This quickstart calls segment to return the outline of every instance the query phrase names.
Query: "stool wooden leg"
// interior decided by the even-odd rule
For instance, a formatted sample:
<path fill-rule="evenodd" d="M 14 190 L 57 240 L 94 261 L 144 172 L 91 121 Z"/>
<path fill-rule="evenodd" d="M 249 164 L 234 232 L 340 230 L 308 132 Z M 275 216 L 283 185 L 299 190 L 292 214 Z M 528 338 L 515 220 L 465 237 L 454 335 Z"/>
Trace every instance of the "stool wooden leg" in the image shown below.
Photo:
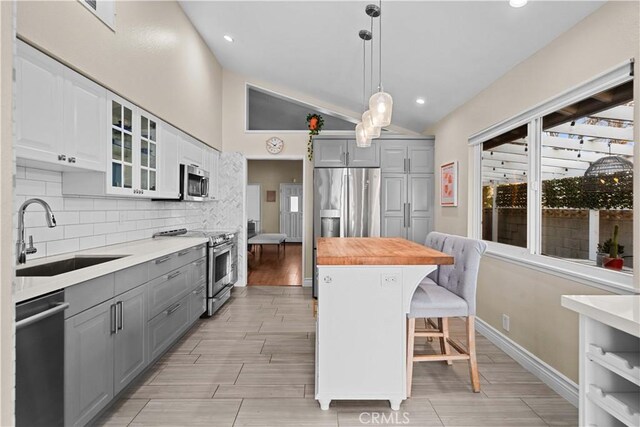
<path fill-rule="evenodd" d="M 407 397 L 411 397 L 412 384 L 413 368 L 414 345 L 415 339 L 415 318 L 409 318 L 407 321 L 407 361 L 406 365 L 407 379 Z"/>
<path fill-rule="evenodd" d="M 475 316 L 468 316 L 466 320 L 467 338 L 467 342 L 469 354 L 469 366 L 472 386 L 473 392 L 480 392 L 480 386 L 477 362 L 476 358 L 475 337 Z"/>
<path fill-rule="evenodd" d="M 440 340 L 440 345 L 442 354 L 447 355 L 451 354 L 450 346 L 448 341 L 449 337 L 449 318 L 438 318 L 438 325 L 440 330 L 444 335 Z M 447 365 L 452 365 L 453 361 L 451 360 L 446 360 Z"/>

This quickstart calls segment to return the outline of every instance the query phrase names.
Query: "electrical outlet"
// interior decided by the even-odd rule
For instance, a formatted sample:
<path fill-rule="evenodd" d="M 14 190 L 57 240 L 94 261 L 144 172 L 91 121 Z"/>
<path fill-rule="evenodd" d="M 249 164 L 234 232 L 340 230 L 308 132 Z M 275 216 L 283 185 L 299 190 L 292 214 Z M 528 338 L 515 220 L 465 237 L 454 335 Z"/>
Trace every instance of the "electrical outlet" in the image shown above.
<path fill-rule="evenodd" d="M 508 315 L 504 314 L 502 316 L 502 328 L 508 332 L 510 331 L 510 319 Z"/>
<path fill-rule="evenodd" d="M 382 286 L 394 286 L 398 284 L 399 282 L 399 278 L 397 274 L 383 274 L 382 277 Z"/>

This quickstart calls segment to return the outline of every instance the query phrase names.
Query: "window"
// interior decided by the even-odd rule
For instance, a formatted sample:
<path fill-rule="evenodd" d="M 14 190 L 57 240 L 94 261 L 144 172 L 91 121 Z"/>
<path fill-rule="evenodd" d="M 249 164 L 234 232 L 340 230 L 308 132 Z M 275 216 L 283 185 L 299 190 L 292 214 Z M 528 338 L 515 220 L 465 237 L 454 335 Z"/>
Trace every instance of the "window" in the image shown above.
<path fill-rule="evenodd" d="M 470 144 L 474 146 L 476 156 L 475 175 L 481 186 L 473 197 L 472 234 L 490 242 L 490 252 L 540 265 L 558 267 L 557 271 L 579 271 L 587 281 L 592 276 L 611 284 L 631 284 L 634 251 L 633 244 L 633 178 L 634 160 L 633 121 L 634 109 L 632 77 L 626 64 L 529 111 L 471 137 Z M 618 228 L 619 265 L 607 264 L 614 228 Z"/>

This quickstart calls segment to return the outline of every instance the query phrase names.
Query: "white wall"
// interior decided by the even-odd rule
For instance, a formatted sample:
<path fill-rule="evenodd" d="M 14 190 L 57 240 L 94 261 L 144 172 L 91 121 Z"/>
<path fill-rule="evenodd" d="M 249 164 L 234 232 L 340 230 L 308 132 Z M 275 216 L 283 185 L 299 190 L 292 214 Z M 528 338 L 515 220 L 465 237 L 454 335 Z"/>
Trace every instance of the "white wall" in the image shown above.
<path fill-rule="evenodd" d="M 609 2 L 575 26 L 511 70 L 471 100 L 450 114 L 425 133 L 436 135 L 436 166 L 456 159 L 459 163 L 459 207 L 453 208 L 436 206 L 435 229 L 443 232 L 466 235 L 470 196 L 470 151 L 467 145 L 469 136 L 538 104 L 632 58 L 640 59 L 640 4 L 636 2 Z M 603 293 L 598 290 L 573 281 L 511 264 L 503 260 L 485 257 L 481 267 L 478 292 L 478 316 L 502 332 L 501 313 L 511 315 L 511 332 L 507 334 L 522 346 L 573 380 L 577 380 L 577 347 L 578 343 L 577 316 L 560 306 L 560 295 Z M 640 161 L 636 161 L 636 181 L 635 204 L 639 205 Z M 636 208 L 634 246 L 640 247 L 639 216 Z M 636 119 L 640 108 L 640 91 L 635 91 Z M 636 159 L 640 159 L 639 144 L 635 144 Z M 635 128 L 635 140 L 639 141 L 638 124 L 637 120 Z M 635 259 L 636 271 L 640 271 L 640 263 Z M 636 61 L 636 77 L 639 65 Z"/>
<path fill-rule="evenodd" d="M 176 1 L 116 1 L 115 32 L 105 25 L 78 1 L 18 1 L 17 30 L 20 37 L 37 46 L 63 62 L 160 118 L 218 149 L 222 147 L 222 68 L 190 22 Z"/>
<path fill-rule="evenodd" d="M 12 297 L 12 287 L 6 285 L 12 282 L 14 269 L 13 242 L 9 237 L 13 228 L 13 211 L 7 208 L 12 202 L 14 163 L 13 155 L 12 88 L 13 48 L 14 26 L 12 2 L 4 1 L 0 3 L 0 206 L 6 207 L 0 210 L 0 269 L 0 326 L 0 425 L 4 426 L 13 425 L 14 391 L 14 307 Z"/>

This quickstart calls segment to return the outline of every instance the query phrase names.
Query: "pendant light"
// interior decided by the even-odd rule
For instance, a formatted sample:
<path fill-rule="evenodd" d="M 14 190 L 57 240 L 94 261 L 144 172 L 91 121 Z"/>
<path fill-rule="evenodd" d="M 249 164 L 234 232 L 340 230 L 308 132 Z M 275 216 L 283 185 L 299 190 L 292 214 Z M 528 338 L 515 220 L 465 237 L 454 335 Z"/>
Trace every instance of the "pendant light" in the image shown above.
<path fill-rule="evenodd" d="M 366 42 L 372 39 L 372 33 L 368 30 L 362 30 L 359 32 L 359 36 L 363 41 L 363 95 L 362 102 L 363 106 L 365 105 L 366 83 Z M 364 125 L 362 121 L 357 123 L 355 129 L 356 139 L 356 143 L 357 147 L 365 148 L 371 146 L 371 139 L 366 133 Z"/>
<path fill-rule="evenodd" d="M 380 136 L 381 131 L 380 127 L 375 125 L 373 121 L 372 115 L 369 109 L 362 114 L 362 121 L 364 132 L 367 137 L 372 139 Z M 373 36 L 373 18 L 380 16 L 380 10 L 378 6 L 374 4 L 366 5 L 365 13 L 370 17 L 370 32 L 372 38 Z M 373 43 L 372 41 L 370 52 L 370 88 L 373 84 Z"/>
<path fill-rule="evenodd" d="M 584 174 L 584 190 L 587 192 L 595 192 L 610 193 L 617 185 L 628 185 L 632 182 L 631 179 L 622 181 L 624 178 L 633 176 L 633 163 L 625 158 L 611 154 L 611 141 L 608 141 L 609 155 L 598 159 L 588 167 Z"/>
<path fill-rule="evenodd" d="M 393 99 L 389 93 L 384 92 L 382 84 L 381 51 L 382 53 L 382 28 L 381 5 L 382 1 L 380 0 L 380 6 L 370 5 L 366 7 L 366 11 L 373 19 L 373 14 L 377 13 L 377 16 L 380 16 L 379 33 L 379 80 L 378 91 L 371 96 L 369 100 L 369 109 L 371 116 L 372 124 L 378 128 L 390 125 L 391 121 L 393 104 Z M 376 9 L 370 7 L 375 6 Z"/>

